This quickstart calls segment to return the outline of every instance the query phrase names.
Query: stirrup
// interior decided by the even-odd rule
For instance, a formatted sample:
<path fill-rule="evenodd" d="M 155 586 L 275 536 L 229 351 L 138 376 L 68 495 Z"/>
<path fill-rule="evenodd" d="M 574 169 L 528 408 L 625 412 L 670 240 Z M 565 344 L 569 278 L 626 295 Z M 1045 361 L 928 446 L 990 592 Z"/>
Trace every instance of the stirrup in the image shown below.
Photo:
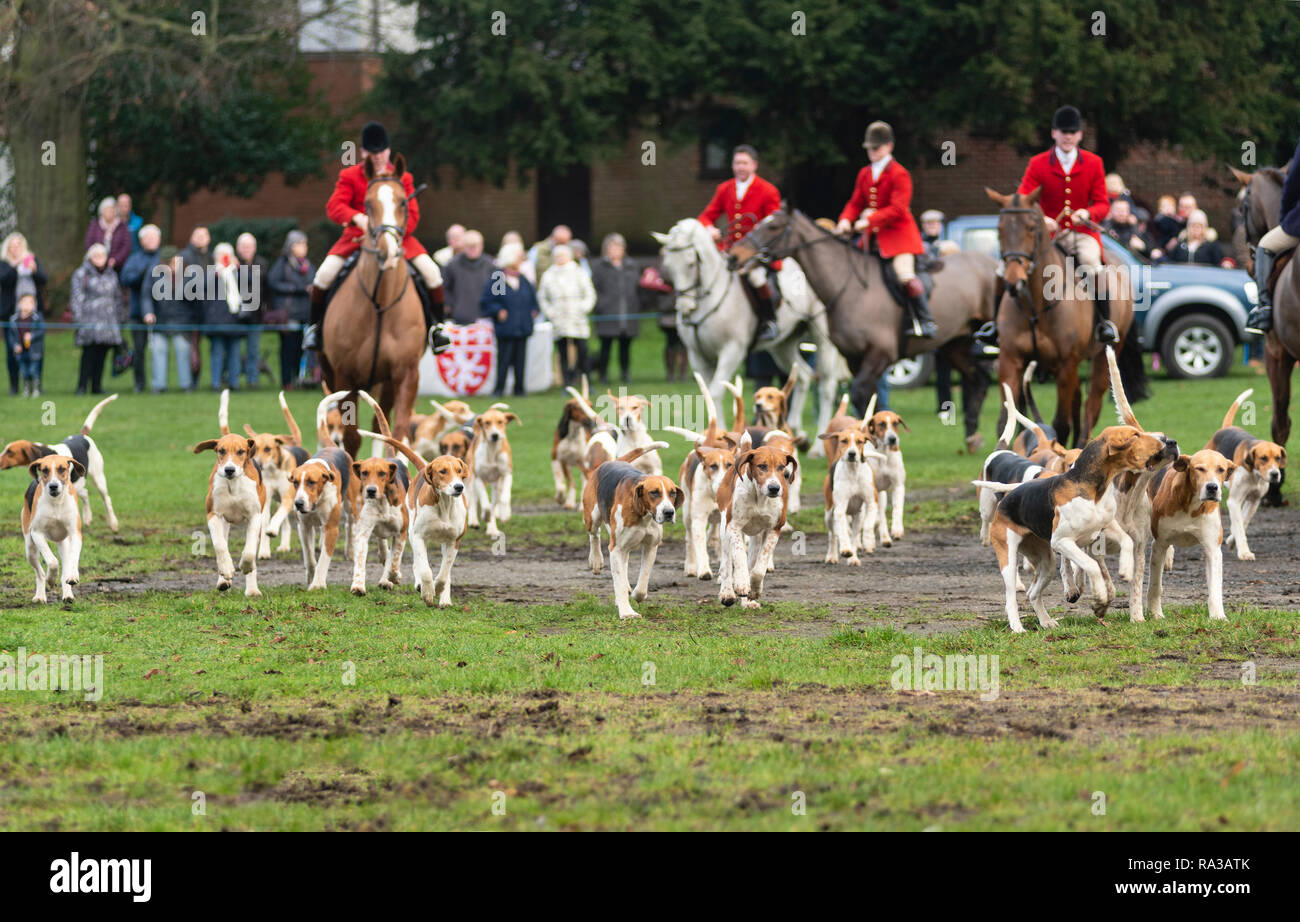
<path fill-rule="evenodd" d="M 780 332 L 779 324 L 774 320 L 767 320 L 760 325 L 757 337 L 757 341 L 762 342 L 770 342 L 775 341 L 779 338 Z"/>
<path fill-rule="evenodd" d="M 302 349 L 312 351 L 320 351 L 321 349 L 319 334 L 319 324 L 307 324 L 303 329 L 302 340 Z"/>
<path fill-rule="evenodd" d="M 1263 336 L 1272 328 L 1272 306 L 1259 305 L 1251 311 L 1244 329 L 1248 334 Z"/>
<path fill-rule="evenodd" d="M 1113 345 L 1117 346 L 1119 343 L 1119 336 L 1118 329 L 1112 321 L 1108 320 L 1102 320 L 1097 325 L 1095 333 L 1098 342 L 1104 345 Z"/>

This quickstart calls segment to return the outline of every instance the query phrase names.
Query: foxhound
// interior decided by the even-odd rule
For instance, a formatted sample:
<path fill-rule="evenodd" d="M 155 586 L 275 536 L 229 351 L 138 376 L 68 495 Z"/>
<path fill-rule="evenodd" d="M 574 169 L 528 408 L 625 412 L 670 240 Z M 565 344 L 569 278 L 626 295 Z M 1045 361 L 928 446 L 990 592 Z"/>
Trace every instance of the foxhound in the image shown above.
<path fill-rule="evenodd" d="M 292 507 L 294 493 L 289 477 L 297 466 L 307 460 L 309 454 L 302 445 L 301 432 L 289 409 L 283 390 L 279 394 L 279 402 L 288 426 L 288 434 L 258 433 L 245 423 L 244 432 L 255 441 L 254 456 L 260 467 L 268 495 L 268 511 L 271 499 L 279 498 L 280 502 L 275 514 L 269 517 L 260 543 L 258 559 L 271 558 L 270 536 L 278 534 L 280 539 L 277 550 L 282 552 L 290 550 L 290 528 L 285 526 Z"/>
<path fill-rule="evenodd" d="M 34 569 L 36 585 L 32 602 L 46 603 L 47 583 L 52 583 L 61 572 L 61 602 L 71 602 L 74 598 L 72 587 L 79 583 L 79 558 L 82 542 L 78 505 L 74 484 L 86 472 L 80 461 L 57 453 L 52 453 L 31 462 L 28 468 L 33 479 L 26 491 L 21 518 L 27 560 Z M 59 555 L 57 559 L 48 545 L 52 541 L 58 545 Z"/>
<path fill-rule="evenodd" d="M 1247 540 L 1247 529 L 1269 487 L 1282 482 L 1286 463 L 1286 451 L 1284 447 L 1273 442 L 1255 438 L 1244 430 L 1233 425 L 1236 413 L 1241 403 L 1253 393 L 1253 389 L 1249 389 L 1237 397 L 1223 419 L 1222 428 L 1213 435 L 1205 447 L 1216 450 L 1234 463 L 1234 471 L 1228 485 L 1227 506 L 1231 531 L 1225 546 L 1235 547 L 1238 560 L 1255 560 Z"/>
<path fill-rule="evenodd" d="M 119 395 L 113 394 L 96 404 L 85 419 L 79 433 L 68 437 L 55 446 L 29 440 L 17 440 L 9 443 L 0 455 L 0 470 L 21 466 L 28 468 L 33 461 L 52 454 L 56 454 L 76 460 L 85 472 L 85 479 L 95 486 L 105 504 L 105 514 L 110 530 L 115 533 L 119 531 L 119 525 L 107 487 L 103 456 L 90 433 L 102 410 Z M 92 513 L 87 493 L 87 500 L 81 508 L 83 526 L 90 526 L 92 519 Z"/>
<path fill-rule="evenodd" d="M 1017 453 L 1010 448 L 1017 423 L 1025 419 L 1015 406 L 1009 387 L 1004 383 L 1004 405 L 1007 411 L 1007 421 L 993 452 L 986 457 L 981 470 L 980 480 L 1011 485 L 1028 482 L 1036 478 L 1044 471 L 1044 467 Z M 981 488 L 976 491 L 981 520 L 980 539 L 982 546 L 991 546 L 990 527 L 1001 494 L 990 489 Z"/>
<path fill-rule="evenodd" d="M 647 431 L 642 412 L 651 405 L 644 397 L 622 393 L 616 397 L 608 388 L 606 398 L 610 403 L 618 436 L 616 443 L 617 456 L 621 457 L 637 448 L 649 446 L 653 441 Z M 660 475 L 663 471 L 662 460 L 657 451 L 651 450 L 637 455 L 635 466 L 646 474 Z"/>
<path fill-rule="evenodd" d="M 586 411 L 590 408 L 586 398 L 588 392 L 587 377 L 582 375 L 583 393 L 574 392 L 564 406 L 553 440 L 551 451 L 551 464 L 555 487 L 556 503 L 567 509 L 576 509 L 578 493 L 582 492 L 582 483 L 575 492 L 574 477 L 575 468 L 581 478 L 584 465 L 584 457 L 587 441 L 594 432 L 598 418 Z"/>
<path fill-rule="evenodd" d="M 663 525 L 672 523 L 684 500 L 684 492 L 668 478 L 660 474 L 647 474 L 632 463 L 647 452 L 669 447 L 665 442 L 653 442 L 633 449 L 618 459 L 602 463 L 590 472 L 583 492 L 583 515 L 589 538 L 589 564 L 594 574 L 599 574 L 604 564 L 598 533 L 603 525 L 609 532 L 610 566 L 618 615 L 622 620 L 642 617 L 631 607 L 629 595 L 641 602 L 647 598 L 650 574 L 663 536 Z M 630 554 L 639 547 L 642 553 L 640 573 L 635 589 L 630 584 Z"/>
<path fill-rule="evenodd" d="M 1215 620 L 1226 620 L 1223 602 L 1222 524 L 1219 506 L 1224 490 L 1235 469 L 1235 464 L 1214 449 L 1203 449 L 1190 456 L 1181 455 L 1170 468 L 1161 469 L 1147 486 L 1148 505 L 1151 510 L 1150 529 L 1154 542 L 1151 553 L 1150 576 L 1147 605 L 1153 618 L 1162 618 L 1162 577 L 1167 552 L 1175 546 L 1201 545 L 1205 560 L 1209 617 Z M 1143 621 L 1141 606 L 1141 582 L 1139 574 L 1132 589 L 1138 600 L 1135 606 L 1130 604 L 1131 620 Z"/>
<path fill-rule="evenodd" d="M 719 588 L 719 601 L 726 606 L 734 605 L 739 596 L 745 608 L 758 608 L 765 576 L 770 567 L 776 544 L 785 522 L 790 487 L 799 463 L 792 453 L 765 444 L 755 448 L 747 437 L 742 437 L 734 466 L 724 478 L 717 491 L 717 504 L 720 511 L 722 541 Z"/>
<path fill-rule="evenodd" d="M 409 440 L 412 448 L 420 456 L 429 456 L 443 453 L 437 451 L 439 437 L 449 427 L 462 427 L 473 421 L 474 413 L 464 401 L 452 400 L 442 403 L 429 399 L 436 412 L 426 416 L 413 416 L 410 426 Z"/>
<path fill-rule="evenodd" d="M 989 532 L 1004 581 L 1008 621 L 1013 632 L 1023 632 L 1016 598 L 1017 556 L 1021 548 L 1034 565 L 1036 577 L 1027 594 L 1042 627 L 1052 627 L 1058 624 L 1048 613 L 1040 597 L 1050 577 L 1053 550 L 1087 575 L 1095 597 L 1094 610 L 1103 615 L 1111 599 L 1100 565 L 1084 548 L 1115 518 L 1116 498 L 1109 486 L 1121 472 L 1153 470 L 1178 456 L 1177 443 L 1130 426 L 1111 426 L 1087 443 L 1073 467 L 1066 473 L 1022 483 L 1009 490 L 999 504 Z M 997 490 L 1007 490 L 1006 485 L 976 480 L 975 485 Z"/>
<path fill-rule="evenodd" d="M 511 423 L 523 424 L 517 414 L 493 408 L 475 417 L 473 423 L 474 436 L 470 449 L 472 477 L 472 489 L 471 506 L 478 506 L 479 515 L 487 518 L 485 534 L 494 539 L 502 534 L 496 521 L 507 522 L 511 519 L 511 495 L 513 476 L 512 452 L 506 433 L 507 426 Z"/>
<path fill-rule="evenodd" d="M 733 430 L 738 444 L 745 431 L 749 433 L 753 445 L 767 444 L 787 451 L 797 458 L 795 439 L 792 431 L 787 428 L 770 428 L 756 421 L 753 425 L 747 425 L 744 412 L 743 379 L 738 376 L 735 383 L 724 382 L 724 386 L 733 393 L 735 408 L 735 416 L 733 420 Z M 794 478 L 788 491 L 787 515 L 797 514 L 801 508 L 802 471 L 797 464 L 794 468 Z M 785 530 L 792 530 L 788 524 Z"/>
<path fill-rule="evenodd" d="M 365 574 L 370 537 L 379 538 L 384 554 L 384 561 L 378 586 L 391 590 L 400 580 L 400 563 L 407 536 L 409 517 L 406 500 L 410 479 L 405 465 L 385 457 L 373 457 L 365 460 L 352 462 L 352 474 L 357 483 L 358 505 L 352 540 L 352 557 L 353 571 L 351 592 L 356 595 L 366 595 Z M 365 390 L 358 394 L 370 405 L 380 426 L 380 434 L 359 430 L 362 435 L 373 437 L 377 446 L 395 441 L 383 410 Z"/>
<path fill-rule="evenodd" d="M 734 455 L 731 450 L 697 444 L 684 460 L 679 473 L 679 480 L 684 494 L 683 513 L 686 534 L 685 575 L 702 579 L 711 579 L 713 574 L 708 555 L 708 537 L 711 528 L 716 534 L 720 519 L 717 503 L 717 491 L 722 481 L 734 466 Z"/>
<path fill-rule="evenodd" d="M 232 525 L 244 525 L 247 531 L 238 569 L 246 575 L 245 597 L 260 597 L 256 569 L 257 554 L 266 520 L 268 501 L 266 487 L 254 457 L 255 445 L 253 439 L 230 433 L 223 420 L 223 432 L 219 438 L 206 440 L 194 446 L 193 453 L 198 454 L 210 450 L 216 452 L 216 460 L 209 479 L 206 501 L 206 517 L 217 563 L 218 575 L 217 588 L 223 592 L 232 586 L 234 575 L 234 566 L 229 549 L 230 529 Z M 223 404 L 229 395 L 223 393 Z"/>
<path fill-rule="evenodd" d="M 323 447 L 295 469 L 290 478 L 294 491 L 293 502 L 308 590 L 326 588 L 329 567 L 336 548 L 340 530 L 346 531 L 344 557 L 352 559 L 353 549 L 352 523 L 355 519 L 358 489 L 357 479 L 352 475 L 352 459 L 345 449 L 331 445 L 326 420 L 327 405 L 336 395 L 327 395 L 317 407 L 317 428 Z"/>
<path fill-rule="evenodd" d="M 825 503 L 825 522 L 828 534 L 828 547 L 825 563 L 833 564 L 842 559 L 849 566 L 860 566 L 859 549 L 869 554 L 874 553 L 876 542 L 876 522 L 878 515 L 878 498 L 873 470 L 868 460 L 875 456 L 878 461 L 889 460 L 871 446 L 866 427 L 850 428 L 831 433 L 821 433 L 819 437 L 827 444 L 826 455 L 830 461 L 823 488 Z"/>
<path fill-rule="evenodd" d="M 874 412 L 875 398 L 874 393 L 866 414 L 867 430 L 876 451 L 885 455 L 886 461 L 869 457 L 878 493 L 877 537 L 880 544 L 887 547 L 904 535 L 903 515 L 906 475 L 901 448 L 899 429 L 911 431 L 901 416 L 890 410 Z M 891 506 L 890 523 L 886 528 L 886 516 Z"/>

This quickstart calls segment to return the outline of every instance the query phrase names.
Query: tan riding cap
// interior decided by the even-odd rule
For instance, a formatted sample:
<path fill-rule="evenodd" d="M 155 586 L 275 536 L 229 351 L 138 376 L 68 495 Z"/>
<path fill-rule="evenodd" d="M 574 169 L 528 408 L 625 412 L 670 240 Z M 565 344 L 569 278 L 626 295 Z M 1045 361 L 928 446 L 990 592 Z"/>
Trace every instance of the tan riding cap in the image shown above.
<path fill-rule="evenodd" d="M 876 121 L 867 126 L 863 147 L 867 148 L 894 142 L 894 136 L 891 126 L 883 121 Z"/>

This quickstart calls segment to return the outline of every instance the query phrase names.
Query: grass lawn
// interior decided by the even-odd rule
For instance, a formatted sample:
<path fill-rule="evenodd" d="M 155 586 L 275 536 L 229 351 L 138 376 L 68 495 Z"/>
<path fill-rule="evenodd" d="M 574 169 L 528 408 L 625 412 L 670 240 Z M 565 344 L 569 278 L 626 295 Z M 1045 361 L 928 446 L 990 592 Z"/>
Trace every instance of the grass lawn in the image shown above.
<path fill-rule="evenodd" d="M 95 426 L 122 532 L 109 536 L 96 495 L 75 604 L 34 606 L 18 521 L 26 472 L 0 472 L 0 504 L 11 516 L 0 537 L 0 653 L 103 655 L 102 698 L 88 703 L 80 692 L 0 690 L 0 829 L 1292 829 L 1300 827 L 1300 799 L 1291 768 L 1300 757 L 1297 612 L 1243 604 L 1224 625 L 1207 621 L 1204 606 L 1174 607 L 1163 624 L 1072 617 L 1056 629 L 1012 636 L 1004 622 L 953 609 L 949 629 L 922 637 L 908 630 L 909 606 L 863 566 L 860 592 L 831 601 L 778 599 L 754 613 L 694 601 L 658 600 L 638 623 L 618 623 L 607 581 L 584 578 L 585 544 L 579 514 L 554 507 L 548 454 L 563 392 L 510 400 L 525 423 L 510 433 L 516 467 L 510 553 L 500 560 L 500 585 L 509 587 L 511 558 L 552 554 L 573 577 L 572 597 L 562 603 L 454 588 L 452 609 L 426 609 L 407 581 L 394 592 L 355 598 L 341 585 L 318 592 L 263 581 L 264 599 L 218 593 L 203 520 L 203 496 L 212 456 L 194 457 L 188 447 L 216 433 L 216 394 L 131 395 L 129 375 L 105 383 L 122 394 Z M 980 461 L 962 452 L 962 432 L 937 420 L 932 389 L 894 393 L 893 406 L 908 422 L 908 543 L 975 533 L 977 518 L 969 481 Z M 1253 386 L 1255 403 L 1238 421 L 1263 436 L 1271 418 L 1265 378 L 1237 364 L 1227 379 L 1186 384 L 1155 376 L 1155 397 L 1135 408 L 1144 424 L 1199 449 L 1238 392 Z M 50 336 L 43 400 L 0 399 L 0 439 L 58 440 L 78 429 L 94 398 L 72 396 L 76 358 L 67 337 Z M 895 675 L 920 645 L 926 654 L 997 658 L 998 693 L 893 688 Z M 634 349 L 634 383 L 639 393 L 695 392 L 663 381 L 657 330 Z M 231 424 L 280 429 L 274 389 L 232 394 Z M 193 578 L 196 588 L 139 592 L 141 580 Z M 290 393 L 291 408 L 308 431 L 316 395 Z M 803 495 L 818 495 L 826 464 L 807 460 Z M 462 559 L 491 560 L 487 538 L 471 532 Z M 796 516 L 795 527 L 823 534 L 820 504 Z M 687 446 L 670 435 L 665 469 L 674 474 Z M 991 446 L 997 406 L 989 400 L 981 427 Z M 1054 395 L 1040 386 L 1039 405 L 1050 415 Z"/>

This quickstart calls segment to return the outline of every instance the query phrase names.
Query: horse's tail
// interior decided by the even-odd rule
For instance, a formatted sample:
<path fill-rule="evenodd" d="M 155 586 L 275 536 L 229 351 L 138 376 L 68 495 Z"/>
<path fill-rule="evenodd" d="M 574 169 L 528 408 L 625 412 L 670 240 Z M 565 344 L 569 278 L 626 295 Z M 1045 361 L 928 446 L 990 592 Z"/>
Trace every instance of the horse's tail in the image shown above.
<path fill-rule="evenodd" d="M 1221 428 L 1227 428 L 1234 425 L 1235 416 L 1242 402 L 1243 402 L 1253 394 L 1253 389 L 1247 389 L 1237 397 L 1225 415 Z"/>
<path fill-rule="evenodd" d="M 1138 339 L 1137 331 L 1130 327 L 1117 358 L 1121 379 L 1125 393 L 1130 403 L 1135 403 L 1150 397 L 1151 391 L 1145 368 L 1143 351 Z"/>

